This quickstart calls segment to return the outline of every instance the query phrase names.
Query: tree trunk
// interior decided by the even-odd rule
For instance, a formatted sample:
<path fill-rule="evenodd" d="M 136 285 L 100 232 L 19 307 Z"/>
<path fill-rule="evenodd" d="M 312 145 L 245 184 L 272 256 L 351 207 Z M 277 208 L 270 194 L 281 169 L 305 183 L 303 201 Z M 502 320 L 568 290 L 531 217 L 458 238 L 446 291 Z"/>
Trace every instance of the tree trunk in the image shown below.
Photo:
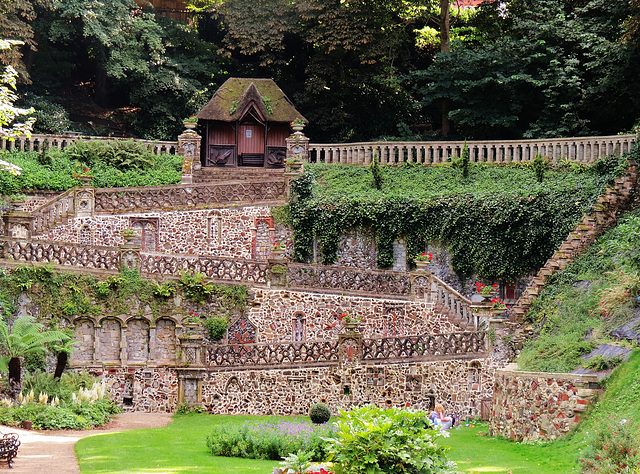
<path fill-rule="evenodd" d="M 54 378 L 59 379 L 62 375 L 67 365 L 68 359 L 68 354 L 65 352 L 59 352 L 57 355 L 57 362 L 54 374 Z"/>
<path fill-rule="evenodd" d="M 19 387 L 21 383 L 21 362 L 19 357 L 14 357 L 10 359 L 8 366 L 9 366 L 9 381 L 11 388 L 15 385 Z"/>
<path fill-rule="evenodd" d="M 450 52 L 450 13 L 449 15 L 450 0 L 440 0 L 440 52 Z M 449 119 L 448 114 L 450 107 L 450 101 L 446 98 L 442 100 L 441 107 L 441 122 L 442 120 L 441 132 L 443 136 L 447 136 L 449 134 L 451 127 L 451 122 Z"/>

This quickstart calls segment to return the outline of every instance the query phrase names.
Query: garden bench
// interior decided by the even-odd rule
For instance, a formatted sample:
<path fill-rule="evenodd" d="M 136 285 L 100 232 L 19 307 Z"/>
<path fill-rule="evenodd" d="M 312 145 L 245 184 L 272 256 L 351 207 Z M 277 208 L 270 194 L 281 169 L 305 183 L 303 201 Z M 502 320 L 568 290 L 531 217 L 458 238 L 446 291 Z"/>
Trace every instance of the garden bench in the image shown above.
<path fill-rule="evenodd" d="M 2 434 L 2 436 L 0 439 L 0 460 L 6 460 L 10 468 L 12 467 L 12 463 L 13 459 L 17 456 L 18 448 L 20 445 L 18 434 L 12 433 Z"/>

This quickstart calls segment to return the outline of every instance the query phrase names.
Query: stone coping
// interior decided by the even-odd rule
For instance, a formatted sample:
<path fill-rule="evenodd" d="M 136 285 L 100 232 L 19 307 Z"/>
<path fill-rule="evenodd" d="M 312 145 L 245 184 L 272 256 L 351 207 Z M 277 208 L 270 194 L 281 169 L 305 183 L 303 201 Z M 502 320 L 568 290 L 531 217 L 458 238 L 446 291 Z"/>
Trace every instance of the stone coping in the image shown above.
<path fill-rule="evenodd" d="M 551 378 L 564 381 L 574 381 L 578 380 L 583 382 L 586 385 L 593 383 L 598 383 L 598 379 L 597 375 L 589 374 L 562 373 L 544 372 L 539 372 L 521 371 L 517 370 L 517 363 L 511 363 L 501 369 L 496 369 L 496 375 L 512 376 L 520 378 Z"/>

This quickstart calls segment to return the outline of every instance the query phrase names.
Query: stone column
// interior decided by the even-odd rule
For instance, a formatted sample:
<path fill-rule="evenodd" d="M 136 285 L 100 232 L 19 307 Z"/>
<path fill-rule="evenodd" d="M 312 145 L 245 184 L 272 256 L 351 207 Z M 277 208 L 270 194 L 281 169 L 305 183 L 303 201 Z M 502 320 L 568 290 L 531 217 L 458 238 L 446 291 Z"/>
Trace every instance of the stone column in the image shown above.
<path fill-rule="evenodd" d="M 131 242 L 127 242 L 119 246 L 119 267 L 120 271 L 125 270 L 123 269 L 140 271 L 141 254 L 141 248 L 140 244 Z"/>
<path fill-rule="evenodd" d="M 201 168 L 200 159 L 201 136 L 193 129 L 186 129 L 178 138 L 178 154 L 183 157 L 182 178 L 182 184 L 192 184 L 193 180 L 193 172 L 198 170 Z"/>
<path fill-rule="evenodd" d="M 338 340 L 339 348 L 338 350 L 340 366 L 347 367 L 359 365 L 362 359 L 363 348 L 362 350 L 363 337 L 361 333 L 357 332 L 355 326 L 358 326 L 354 322 L 354 327 L 349 326 L 348 322 L 346 330 L 338 335 Z"/>
<path fill-rule="evenodd" d="M 74 201 L 74 207 L 75 217 L 89 217 L 94 214 L 95 204 L 95 189 L 87 182 L 83 182 L 82 186 L 75 188 L 73 197 Z"/>

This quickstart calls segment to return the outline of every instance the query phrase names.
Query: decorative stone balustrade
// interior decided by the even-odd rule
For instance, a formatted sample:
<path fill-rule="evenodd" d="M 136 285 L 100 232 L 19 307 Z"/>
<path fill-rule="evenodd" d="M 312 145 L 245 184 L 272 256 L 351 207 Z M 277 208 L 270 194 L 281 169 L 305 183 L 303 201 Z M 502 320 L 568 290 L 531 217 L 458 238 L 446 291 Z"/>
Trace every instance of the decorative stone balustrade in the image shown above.
<path fill-rule="evenodd" d="M 306 366 L 321 365 L 336 365 L 338 361 L 338 353 L 339 345 L 337 340 L 320 340 L 316 341 L 306 341 L 277 344 L 266 344 L 262 343 L 252 344 L 214 345 L 207 346 L 205 353 L 205 364 L 210 368 L 219 368 L 232 367 L 236 368 L 245 367 L 272 366 L 280 368 L 287 366 L 302 364 Z"/>
<path fill-rule="evenodd" d="M 283 180 L 257 180 L 249 182 L 240 181 L 234 182 L 146 187 L 114 188 L 95 188 L 95 213 L 107 213 L 152 210 L 163 210 L 187 207 L 201 207 L 216 204 L 249 203 L 266 202 L 278 202 L 285 199 L 285 184 Z"/>
<path fill-rule="evenodd" d="M 230 368 L 237 370 L 246 370 L 254 368 L 264 368 L 304 367 L 359 364 L 361 362 L 384 364 L 434 359 L 461 358 L 469 357 L 474 358 L 482 356 L 486 353 L 486 336 L 484 332 L 471 332 L 403 337 L 364 339 L 356 332 L 347 331 L 337 340 L 320 340 L 273 344 L 246 344 L 212 345 L 207 346 L 205 352 L 205 365 L 211 370 Z"/>
<path fill-rule="evenodd" d="M 210 278 L 223 281 L 244 282 L 263 284 L 267 283 L 267 272 L 269 267 L 267 262 L 234 258 L 194 257 L 153 253 L 141 253 L 140 272 L 153 275 L 179 276 L 181 271 L 190 270 L 204 274 Z"/>
<path fill-rule="evenodd" d="M 636 136 L 631 134 L 599 137 L 585 137 L 492 141 L 468 141 L 471 162 L 503 163 L 532 161 L 538 152 L 544 157 L 548 157 L 554 163 L 564 159 L 582 163 L 591 163 L 602 157 L 612 154 L 619 155 L 629 151 L 635 142 Z M 337 144 L 309 144 L 309 161 L 338 164 L 368 165 L 375 157 L 382 164 L 390 165 L 411 162 L 426 165 L 444 163 L 449 157 L 461 155 L 464 143 L 459 141 L 442 142 L 376 142 Z"/>
<path fill-rule="evenodd" d="M 411 295 L 411 279 L 408 273 L 395 271 L 363 269 L 351 267 L 293 264 L 287 264 L 287 271 L 288 285 L 293 288 L 312 288 L 342 291 L 385 294 L 390 295 Z"/>
<path fill-rule="evenodd" d="M 0 258 L 21 262 L 48 263 L 71 267 L 117 271 L 119 267 L 120 257 L 118 249 L 110 247 L 103 247 L 67 244 L 59 242 L 31 241 L 17 240 L 5 238 L 1 240 L 2 246 L 0 252 Z"/>
<path fill-rule="evenodd" d="M 368 339 L 363 340 L 363 360 L 381 363 L 392 363 L 401 359 L 412 358 L 416 359 L 458 357 L 468 355 L 474 357 L 486 352 L 485 332 L 464 332 L 462 333 L 437 334 L 418 336 Z"/>
<path fill-rule="evenodd" d="M 176 154 L 178 145 L 178 142 L 170 141 L 145 140 L 137 139 L 129 139 L 110 137 L 104 137 L 73 135 L 55 135 L 33 134 L 29 137 L 25 136 L 16 137 L 15 141 L 0 140 L 0 150 L 13 151 L 33 151 L 42 152 L 48 149 L 54 149 L 63 150 L 78 140 L 100 140 L 104 141 L 111 140 L 133 140 L 136 142 L 145 144 L 150 151 L 157 155 L 164 154 Z"/>
<path fill-rule="evenodd" d="M 75 199 L 78 189 L 72 188 L 33 210 L 31 214 L 33 218 L 32 225 L 30 230 L 32 235 L 39 235 L 45 232 L 64 220 L 75 215 Z"/>
<path fill-rule="evenodd" d="M 435 309 L 451 316 L 455 322 L 464 324 L 468 327 L 478 328 L 478 318 L 473 313 L 471 309 L 472 302 L 467 298 L 438 278 L 433 274 L 430 279 L 431 283 L 431 291 L 430 300 L 435 303 Z"/>

